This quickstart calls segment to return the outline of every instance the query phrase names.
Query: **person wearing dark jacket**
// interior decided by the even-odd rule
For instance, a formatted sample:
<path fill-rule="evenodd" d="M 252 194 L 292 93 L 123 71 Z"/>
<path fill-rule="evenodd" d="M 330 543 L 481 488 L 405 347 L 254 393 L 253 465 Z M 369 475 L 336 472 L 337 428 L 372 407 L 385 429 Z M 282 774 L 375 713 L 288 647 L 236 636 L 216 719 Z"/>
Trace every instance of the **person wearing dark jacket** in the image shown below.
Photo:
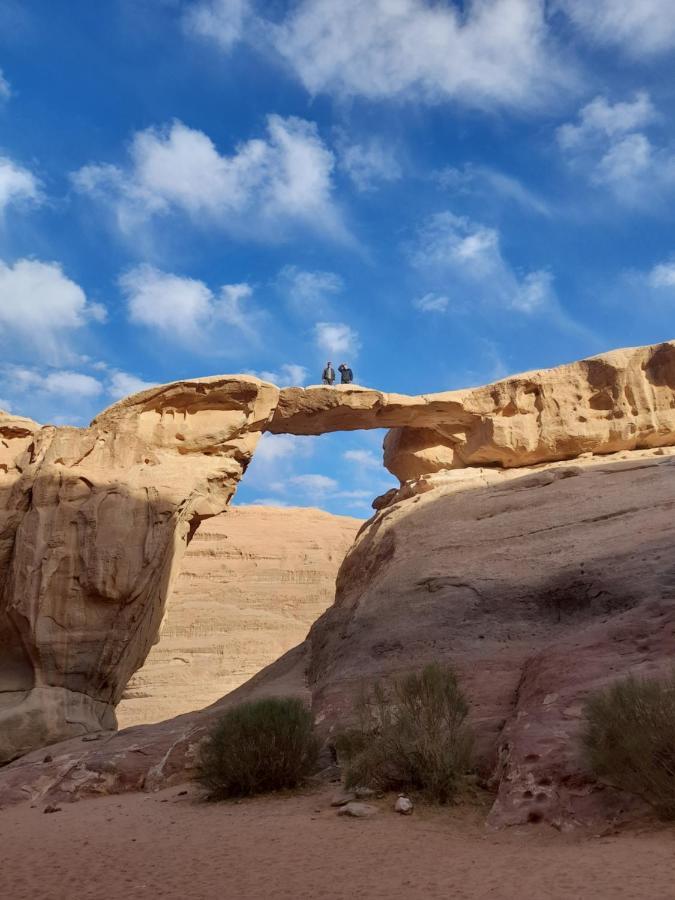
<path fill-rule="evenodd" d="M 339 370 L 341 374 L 341 384 L 351 384 L 353 381 L 353 373 L 351 368 L 346 365 L 346 363 L 342 363 L 339 367 L 338 371 Z"/>
<path fill-rule="evenodd" d="M 322 376 L 322 380 L 323 384 L 327 385 L 332 386 L 335 381 L 335 371 L 332 366 L 332 362 L 328 361 L 326 366 L 323 371 Z"/>

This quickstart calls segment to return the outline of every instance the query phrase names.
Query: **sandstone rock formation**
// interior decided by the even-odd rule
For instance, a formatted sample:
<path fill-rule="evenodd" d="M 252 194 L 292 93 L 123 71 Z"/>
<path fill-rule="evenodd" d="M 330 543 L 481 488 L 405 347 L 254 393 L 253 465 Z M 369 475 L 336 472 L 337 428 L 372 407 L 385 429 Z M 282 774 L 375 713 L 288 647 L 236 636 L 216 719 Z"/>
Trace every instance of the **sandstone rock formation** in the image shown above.
<path fill-rule="evenodd" d="M 321 510 L 231 506 L 227 512 L 202 524 L 187 550 L 167 606 L 158 643 L 151 650 L 143 667 L 134 674 L 116 711 L 119 727 L 155 722 L 204 707 L 231 692 L 304 639 L 311 625 L 334 602 L 336 573 L 364 520 L 332 515 Z"/>
<path fill-rule="evenodd" d="M 488 465 L 515 467 L 572 458 L 582 452 L 611 453 L 621 450 L 665 446 L 675 444 L 675 342 L 652 346 L 619 350 L 568 365 L 511 376 L 493 384 L 472 389 L 410 397 L 355 387 L 284 389 L 267 430 L 274 433 L 319 434 L 329 431 L 379 427 L 392 428 L 385 441 L 385 465 L 401 482 L 444 469 Z"/>
<path fill-rule="evenodd" d="M 72 740 L 26 756 L 0 771 L 0 801 L 7 803 L 29 798 L 52 802 L 100 793 L 154 789 L 191 778 L 197 747 L 222 709 L 242 699 L 271 694 L 310 697 L 318 725 L 327 739 L 347 719 L 353 695 L 364 680 L 387 676 L 437 658 L 456 665 L 470 698 L 482 774 L 497 795 L 489 821 L 496 825 L 544 820 L 560 827 L 594 823 L 630 807 L 630 800 L 598 786 L 583 770 L 576 740 L 586 693 L 630 671 L 641 674 L 669 671 L 675 649 L 675 571 L 671 554 L 675 536 L 675 450 L 628 451 L 606 459 L 585 458 L 574 464 L 560 463 L 533 471 L 471 472 L 463 484 L 459 472 L 434 479 L 383 510 L 364 528 L 340 570 L 336 602 L 315 625 L 307 640 L 242 687 L 209 708 L 154 725 L 105 734 L 95 744 Z"/>
<path fill-rule="evenodd" d="M 86 429 L 43 427 L 3 414 L 0 425 L 0 761 L 73 734 L 115 727 L 114 709 L 131 675 L 142 664 L 157 634 L 182 551 L 201 519 L 224 510 L 250 459 L 261 430 L 278 400 L 278 389 L 254 379 L 218 377 L 152 389 L 113 406 Z"/>
<path fill-rule="evenodd" d="M 1 673 L 0 728 L 6 757 L 62 735 L 113 726 L 111 710 L 157 633 L 180 551 L 202 518 L 222 510 L 242 474 L 261 431 L 312 435 L 332 430 L 390 426 L 385 448 L 388 467 L 405 483 L 377 503 L 379 511 L 363 530 L 340 571 L 336 603 L 313 628 L 308 640 L 226 699 L 200 713 L 106 737 L 94 748 L 73 741 L 54 750 L 46 764 L 35 753 L 6 768 L 0 777 L 8 796 L 55 796 L 153 787 L 187 777 L 206 727 L 224 706 L 257 692 L 311 694 L 318 723 L 326 734 L 348 714 L 350 697 L 360 680 L 409 668 L 432 658 L 450 659 L 460 670 L 472 700 L 483 770 L 499 791 L 493 819 L 502 822 L 542 818 L 555 822 L 589 818 L 598 810 L 597 788 L 584 777 L 575 749 L 581 702 L 589 689 L 627 671 L 647 671 L 669 665 L 673 650 L 673 460 L 675 441 L 675 342 L 613 353 L 557 369 L 516 376 L 483 388 L 409 399 L 356 388 L 277 389 L 249 378 L 221 378 L 166 386 L 125 401 L 100 416 L 89 429 L 39 429 L 32 423 L 3 424 L 0 547 L 7 561 L 1 575 L 5 675 Z"/>

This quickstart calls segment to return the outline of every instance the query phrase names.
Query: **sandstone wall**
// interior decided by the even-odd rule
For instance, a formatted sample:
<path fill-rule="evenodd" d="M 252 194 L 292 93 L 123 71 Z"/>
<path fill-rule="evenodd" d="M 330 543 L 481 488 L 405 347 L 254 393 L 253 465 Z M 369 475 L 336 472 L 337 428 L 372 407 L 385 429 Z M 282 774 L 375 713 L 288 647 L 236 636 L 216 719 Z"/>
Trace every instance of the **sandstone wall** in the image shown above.
<path fill-rule="evenodd" d="M 116 711 L 119 727 L 155 722 L 209 705 L 236 688 L 303 640 L 312 624 L 334 600 L 336 572 L 364 521 L 307 508 L 284 509 L 236 506 L 201 525 L 186 552 L 168 604 L 159 639 L 141 669 L 134 674 Z"/>

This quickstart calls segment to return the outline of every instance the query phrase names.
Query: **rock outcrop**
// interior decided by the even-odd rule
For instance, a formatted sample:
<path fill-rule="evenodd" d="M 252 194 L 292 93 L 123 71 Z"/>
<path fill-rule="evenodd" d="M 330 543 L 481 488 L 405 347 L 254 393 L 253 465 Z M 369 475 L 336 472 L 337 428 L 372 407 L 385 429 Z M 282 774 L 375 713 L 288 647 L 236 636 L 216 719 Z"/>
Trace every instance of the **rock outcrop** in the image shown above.
<path fill-rule="evenodd" d="M 482 775 L 497 795 L 489 820 L 496 825 L 542 820 L 563 828 L 610 818 L 631 806 L 632 801 L 594 783 L 583 770 L 577 739 L 586 694 L 629 672 L 640 674 L 669 672 L 675 650 L 675 571 L 672 554 L 675 537 L 675 452 L 658 450 L 626 452 L 604 460 L 590 458 L 529 471 L 499 473 L 489 469 L 463 483 L 458 472 L 385 508 L 364 528 L 340 569 L 336 602 L 313 627 L 307 640 L 236 691 L 209 708 L 158 724 L 102 734 L 100 741 L 72 740 L 23 757 L 0 772 L 0 798 L 5 804 L 27 798 L 53 802 L 128 790 L 150 790 L 184 781 L 193 775 L 197 748 L 214 719 L 230 704 L 261 695 L 296 695 L 311 700 L 318 726 L 329 742 L 336 726 L 348 720 L 352 699 L 363 682 L 405 671 L 436 658 L 456 665 L 470 699 Z"/>
<path fill-rule="evenodd" d="M 675 651 L 673 539 L 675 416 L 675 343 L 620 351 L 567 366 L 512 377 L 483 388 L 410 398 L 357 388 L 278 389 L 251 378 L 215 378 L 169 385 L 130 398 L 99 416 L 88 430 L 41 428 L 26 420 L 0 419 L 0 757 L 5 759 L 66 735 L 114 728 L 113 708 L 156 637 L 182 552 L 201 520 L 224 510 L 262 432 L 312 434 L 351 428 L 390 427 L 384 458 L 403 485 L 377 502 L 378 512 L 362 531 L 340 570 L 336 601 L 312 630 L 308 640 L 226 699 L 200 713 L 106 737 L 93 749 L 79 742 L 61 746 L 37 773 L 34 753 L 7 768 L 0 778 L 11 796 L 144 789 L 188 777 L 204 730 L 225 705 L 258 692 L 311 694 L 317 720 L 326 735 L 348 715 L 351 695 L 362 680 L 418 666 L 429 658 L 449 660 L 459 668 L 471 697 L 483 771 L 499 791 L 493 821 L 583 821 L 599 809 L 597 788 L 584 776 L 576 751 L 581 703 L 589 690 L 627 671 L 661 671 Z"/>
<path fill-rule="evenodd" d="M 392 428 L 385 441 L 384 465 L 402 482 L 444 469 L 478 466 L 518 467 L 572 458 L 587 451 L 603 455 L 621 450 L 665 446 L 675 444 L 675 343 L 619 350 L 568 365 L 511 376 L 493 384 L 472 389 L 410 397 L 351 386 L 284 389 L 267 431 L 311 436 L 329 431 L 379 427 Z"/>
<path fill-rule="evenodd" d="M 336 573 L 364 520 L 330 514 L 316 509 L 231 506 L 227 512 L 202 524 L 188 548 L 166 608 L 160 635 L 142 668 L 134 674 L 116 711 L 119 727 L 155 722 L 210 705 L 245 682 L 304 639 L 312 623 L 334 602 Z"/>
<path fill-rule="evenodd" d="M 134 671 L 141 666 L 156 637 L 184 547 L 202 519 L 225 509 L 250 459 L 263 426 L 276 405 L 279 390 L 256 379 L 218 377 L 152 389 L 113 406 L 86 429 L 43 427 L 4 414 L 0 420 L 0 762 L 71 735 L 116 727 L 114 709 Z"/>

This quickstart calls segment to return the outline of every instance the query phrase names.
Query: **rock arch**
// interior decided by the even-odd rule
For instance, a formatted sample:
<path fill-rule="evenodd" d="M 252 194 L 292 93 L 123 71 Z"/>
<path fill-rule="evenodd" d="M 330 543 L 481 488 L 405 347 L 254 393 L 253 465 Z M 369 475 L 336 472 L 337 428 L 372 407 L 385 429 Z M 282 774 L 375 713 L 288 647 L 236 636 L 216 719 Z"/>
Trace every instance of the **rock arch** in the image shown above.
<path fill-rule="evenodd" d="M 100 414 L 87 429 L 45 426 L 0 412 L 0 763 L 62 738 L 115 726 L 114 709 L 131 674 L 142 665 L 156 636 L 183 551 L 203 519 L 226 509 L 263 433 L 315 435 L 332 431 L 387 427 L 383 461 L 402 483 L 447 469 L 530 466 L 592 453 L 675 445 L 675 342 L 624 350 L 565 366 L 519 375 L 479 388 L 413 397 L 357 387 L 281 389 L 249 376 L 217 376 L 160 386 L 125 399 Z"/>

